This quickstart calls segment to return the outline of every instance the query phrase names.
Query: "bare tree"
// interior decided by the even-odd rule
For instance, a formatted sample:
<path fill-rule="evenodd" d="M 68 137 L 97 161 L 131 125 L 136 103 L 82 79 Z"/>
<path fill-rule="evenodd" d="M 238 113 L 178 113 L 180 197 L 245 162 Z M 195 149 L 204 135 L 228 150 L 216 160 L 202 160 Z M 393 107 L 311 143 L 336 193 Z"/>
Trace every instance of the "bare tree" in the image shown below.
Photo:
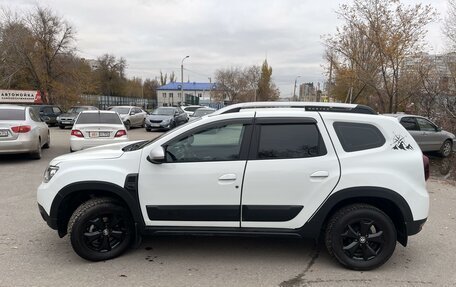
<path fill-rule="evenodd" d="M 355 79 L 360 82 L 374 90 L 378 98 L 381 111 L 396 112 L 398 107 L 399 99 L 399 82 L 401 70 L 407 57 L 423 49 L 423 40 L 426 34 L 425 26 L 435 18 L 435 11 L 431 7 L 418 4 L 414 6 L 405 6 L 398 0 L 354 0 L 351 5 L 341 5 L 338 14 L 344 22 L 335 35 L 326 39 L 326 44 L 340 55 L 345 68 L 353 71 Z"/>

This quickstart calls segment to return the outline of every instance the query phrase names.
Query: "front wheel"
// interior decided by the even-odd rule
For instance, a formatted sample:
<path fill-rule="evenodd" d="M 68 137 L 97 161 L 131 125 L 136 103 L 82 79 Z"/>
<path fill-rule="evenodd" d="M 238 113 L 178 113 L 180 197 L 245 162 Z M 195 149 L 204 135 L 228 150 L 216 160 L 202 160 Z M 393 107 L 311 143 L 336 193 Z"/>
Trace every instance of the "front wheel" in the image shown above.
<path fill-rule="evenodd" d="M 446 140 L 442 145 L 439 152 L 442 157 L 446 157 L 450 156 L 450 155 L 452 151 L 452 141 L 450 140 Z"/>
<path fill-rule="evenodd" d="M 131 126 L 131 125 L 130 121 L 126 121 L 124 124 L 126 129 L 129 130 L 130 130 Z"/>
<path fill-rule="evenodd" d="M 329 254 L 336 258 L 341 264 L 350 269 L 359 270 L 370 270 L 380 266 L 386 262 L 391 256 L 395 249 L 397 237 L 395 226 L 389 217 L 382 211 L 373 206 L 365 204 L 354 204 L 342 208 L 335 213 L 328 222 L 325 238 L 325 243 L 328 250 Z"/>
<path fill-rule="evenodd" d="M 77 208 L 71 217 L 68 226 L 68 232 L 74 251 L 82 258 L 92 261 L 101 261 L 114 258 L 125 252 L 133 241 L 133 223 L 128 210 L 123 207 L 113 199 L 107 198 L 95 198 L 84 203 Z"/>

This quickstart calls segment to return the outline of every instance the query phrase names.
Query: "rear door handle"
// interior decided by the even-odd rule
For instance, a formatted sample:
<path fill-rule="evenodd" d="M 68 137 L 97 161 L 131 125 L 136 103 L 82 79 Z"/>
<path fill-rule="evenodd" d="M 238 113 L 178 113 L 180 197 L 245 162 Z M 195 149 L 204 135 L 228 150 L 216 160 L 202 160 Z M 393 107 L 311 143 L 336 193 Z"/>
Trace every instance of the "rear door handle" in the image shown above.
<path fill-rule="evenodd" d="M 310 175 L 310 177 L 315 178 L 324 178 L 329 176 L 329 172 L 327 171 L 318 171 L 314 172 L 314 173 Z"/>

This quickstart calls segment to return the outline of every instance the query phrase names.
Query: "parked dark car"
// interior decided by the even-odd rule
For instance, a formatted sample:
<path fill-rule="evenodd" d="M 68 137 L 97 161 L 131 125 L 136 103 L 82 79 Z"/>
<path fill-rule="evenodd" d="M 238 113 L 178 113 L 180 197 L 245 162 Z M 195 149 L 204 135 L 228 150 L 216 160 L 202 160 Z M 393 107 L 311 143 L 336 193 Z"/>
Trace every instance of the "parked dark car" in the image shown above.
<path fill-rule="evenodd" d="M 177 107 L 159 107 L 146 117 L 145 126 L 146 131 L 150 131 L 153 129 L 166 129 L 168 130 L 185 123 L 189 120 L 188 116 L 181 108 Z"/>
<path fill-rule="evenodd" d="M 387 116 L 395 117 L 408 131 L 419 145 L 422 151 L 427 152 L 438 152 L 443 157 L 448 157 L 452 152 L 454 144 L 456 140 L 455 135 L 449 132 L 443 130 L 427 118 L 419 116 L 406 114 L 384 114 Z"/>
<path fill-rule="evenodd" d="M 38 115 L 43 119 L 46 119 L 45 123 L 50 126 L 54 126 L 58 124 L 57 117 L 59 116 L 63 113 L 62 112 L 61 108 L 55 105 L 34 105 L 30 107 L 35 111 L 35 113 Z"/>
<path fill-rule="evenodd" d="M 59 127 L 59 128 L 63 129 L 68 126 L 73 126 L 75 120 L 81 111 L 90 110 L 98 110 L 98 108 L 93 106 L 74 106 L 69 109 L 66 113 L 60 115 L 57 119 Z"/>

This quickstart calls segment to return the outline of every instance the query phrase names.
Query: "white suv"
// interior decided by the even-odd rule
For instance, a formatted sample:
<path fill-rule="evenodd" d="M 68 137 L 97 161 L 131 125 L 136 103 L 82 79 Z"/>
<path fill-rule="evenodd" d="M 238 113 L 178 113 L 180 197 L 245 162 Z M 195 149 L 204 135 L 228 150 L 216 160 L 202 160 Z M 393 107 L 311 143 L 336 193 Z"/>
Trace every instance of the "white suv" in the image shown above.
<path fill-rule="evenodd" d="M 141 235 L 156 234 L 198 234 L 279 235 L 323 239 L 330 254 L 346 267 L 359 270 L 368 270 L 384 264 L 392 254 L 398 241 L 405 246 L 408 237 L 420 231 L 428 216 L 429 199 L 425 184 L 425 172 L 422 153 L 413 138 L 395 119 L 378 115 L 355 113 L 359 107 L 347 106 L 343 112 L 335 112 L 322 105 L 324 112 L 308 111 L 296 107 L 256 108 L 207 116 L 172 130 L 153 140 L 108 145 L 58 157 L 51 161 L 37 195 L 40 212 L 51 228 L 56 229 L 62 238 L 68 233 L 75 252 L 85 259 L 95 261 L 111 259 L 121 254 L 131 245 L 139 244 Z"/>

